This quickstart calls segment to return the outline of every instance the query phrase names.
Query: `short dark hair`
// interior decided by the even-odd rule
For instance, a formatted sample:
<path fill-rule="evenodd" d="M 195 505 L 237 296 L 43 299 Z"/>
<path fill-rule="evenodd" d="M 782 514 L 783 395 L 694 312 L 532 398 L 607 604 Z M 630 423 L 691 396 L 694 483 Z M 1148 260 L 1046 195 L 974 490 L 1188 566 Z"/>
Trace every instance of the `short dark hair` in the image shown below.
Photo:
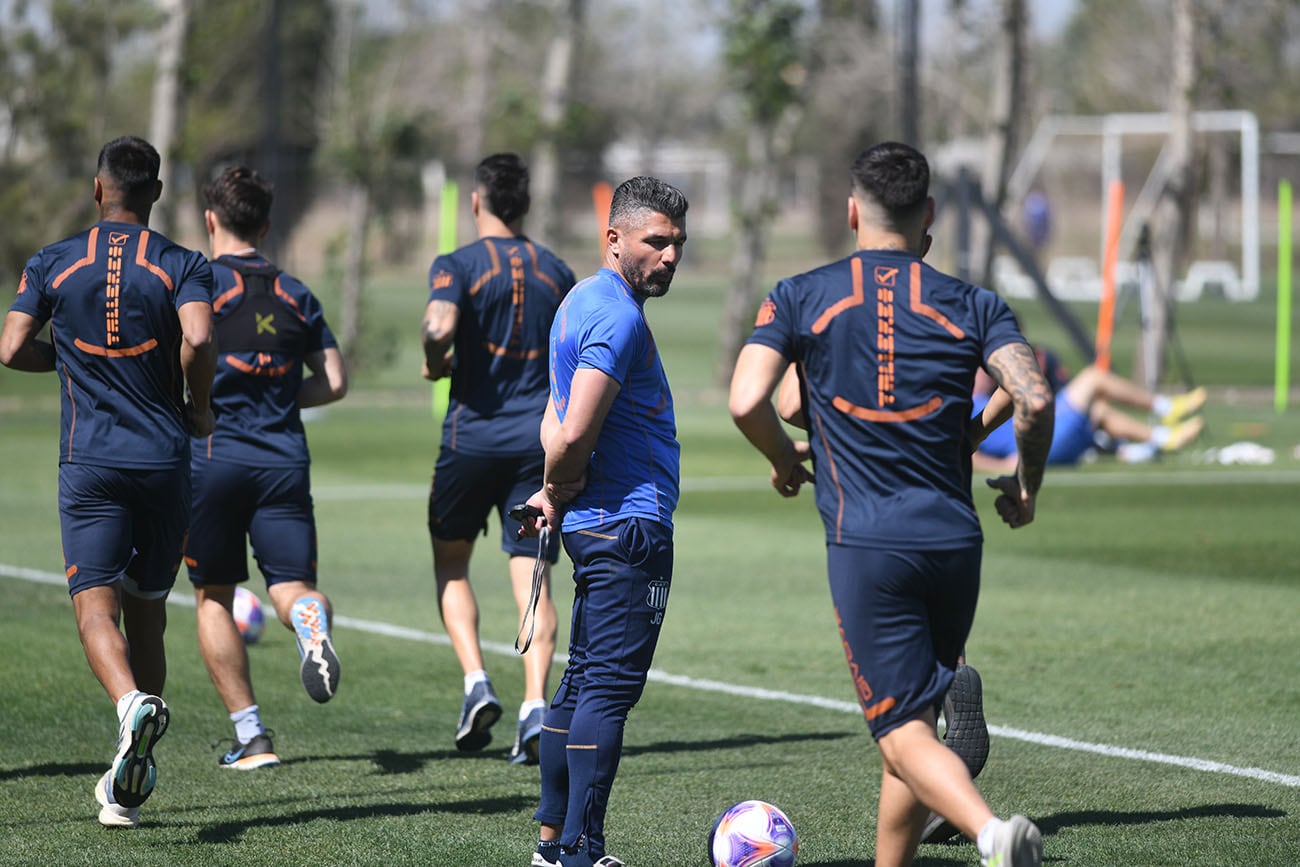
<path fill-rule="evenodd" d="M 161 159 L 156 149 L 148 142 L 136 136 L 122 136 L 106 143 L 99 152 L 97 163 L 97 173 L 107 180 L 128 199 L 153 196 L 159 177 Z"/>
<path fill-rule="evenodd" d="M 251 242 L 255 241 L 268 222 L 273 198 L 273 186 L 250 168 L 240 165 L 234 165 L 226 168 L 204 187 L 203 194 L 207 207 L 213 211 L 223 226 L 240 239 Z"/>
<path fill-rule="evenodd" d="M 929 193 L 930 174 L 927 160 L 918 150 L 906 144 L 892 141 L 877 144 L 864 149 L 853 162 L 850 173 L 853 192 L 879 205 L 895 226 L 912 220 L 923 212 Z"/>
<path fill-rule="evenodd" d="M 674 222 L 679 222 L 685 217 L 688 207 L 688 201 L 682 192 L 675 187 L 657 178 L 646 176 L 637 176 L 624 181 L 615 189 L 611 201 L 608 224 L 612 226 L 639 211 L 650 211 L 664 215 Z"/>
<path fill-rule="evenodd" d="M 513 153 L 498 153 L 484 158 L 477 166 L 475 172 L 475 184 L 483 189 L 488 210 L 503 222 L 510 224 L 522 218 L 528 211 L 531 203 L 529 189 L 530 179 L 527 165 L 521 157 Z"/>

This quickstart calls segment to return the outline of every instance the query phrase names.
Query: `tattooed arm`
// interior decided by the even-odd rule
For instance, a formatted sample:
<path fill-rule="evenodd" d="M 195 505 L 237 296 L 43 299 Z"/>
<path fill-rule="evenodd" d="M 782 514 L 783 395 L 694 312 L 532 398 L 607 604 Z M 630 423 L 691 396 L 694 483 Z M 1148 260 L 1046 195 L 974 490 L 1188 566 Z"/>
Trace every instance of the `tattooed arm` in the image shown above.
<path fill-rule="evenodd" d="M 1010 395 L 1013 406 L 1013 420 L 1019 463 L 1015 475 L 989 480 L 988 484 L 1003 493 L 997 500 L 998 512 L 1005 522 L 1013 528 L 1030 523 L 1033 519 L 1037 492 L 1041 486 L 1044 468 L 1051 445 L 1054 425 L 1054 398 L 1049 384 L 1042 373 L 1032 349 L 1025 343 L 1011 343 L 997 349 L 988 358 L 986 368 L 1002 389 Z"/>
<path fill-rule="evenodd" d="M 449 301 L 433 300 L 427 304 L 422 327 L 422 336 L 425 359 L 423 374 L 426 379 L 435 380 L 449 375 L 451 371 L 451 351 L 458 320 L 459 310 L 457 305 Z"/>

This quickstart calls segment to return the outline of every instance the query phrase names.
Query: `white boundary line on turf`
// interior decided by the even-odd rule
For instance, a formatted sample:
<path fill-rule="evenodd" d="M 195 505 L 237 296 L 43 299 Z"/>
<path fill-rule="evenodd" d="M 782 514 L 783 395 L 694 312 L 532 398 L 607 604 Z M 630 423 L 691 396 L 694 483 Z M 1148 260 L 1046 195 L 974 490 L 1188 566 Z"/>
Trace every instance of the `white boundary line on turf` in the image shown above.
<path fill-rule="evenodd" d="M 1214 761 L 1095 743 L 999 725 L 989 725 L 990 734 L 1053 748 L 1091 753 L 1108 757 L 1163 764 L 1204 772 L 1243 777 L 1293 788 L 1300 788 L 1300 775 L 1290 775 L 1259 768 L 1240 767 Z M 653 668 L 648 675 L 651 681 L 691 689 L 745 698 L 788 703 L 856 714 L 861 712 L 857 703 L 847 701 L 740 685 L 667 673 Z M 451 641 L 446 635 L 387 623 L 337 615 L 335 625 L 378 635 L 449 647 Z M 66 579 L 60 574 L 0 563 L 0 576 L 66 588 Z M 514 656 L 513 646 L 502 643 L 484 641 L 482 649 L 504 656 Z M 194 597 L 174 592 L 168 599 L 175 604 L 193 608 Z M 568 660 L 566 655 L 557 652 L 556 659 L 562 663 Z"/>
<path fill-rule="evenodd" d="M 1049 471 L 1043 486 L 1051 488 L 1161 486 L 1264 484 L 1300 484 L 1300 469 L 1250 470 L 1210 467 L 1189 467 L 1180 469 L 1142 471 L 1130 469 L 1098 472 Z M 428 484 L 402 483 L 382 484 L 337 484 L 313 485 L 313 499 L 320 501 L 426 500 L 429 493 Z M 771 487 L 765 477 L 755 476 L 704 476 L 682 478 L 681 486 L 683 493 L 736 492 L 763 490 Z M 978 483 L 976 491 L 984 487 Z"/>

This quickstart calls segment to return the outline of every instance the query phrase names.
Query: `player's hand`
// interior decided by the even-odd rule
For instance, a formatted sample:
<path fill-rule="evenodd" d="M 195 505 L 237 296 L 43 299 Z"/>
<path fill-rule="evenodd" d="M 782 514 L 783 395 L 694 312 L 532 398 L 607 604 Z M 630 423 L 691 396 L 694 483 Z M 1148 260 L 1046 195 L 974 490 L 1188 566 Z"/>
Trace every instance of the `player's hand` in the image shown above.
<path fill-rule="evenodd" d="M 1000 492 L 995 501 L 995 507 L 1002 520 L 1013 529 L 1025 526 L 1034 520 L 1036 497 L 1023 489 L 1016 474 L 986 479 L 986 485 Z"/>
<path fill-rule="evenodd" d="M 521 521 L 517 534 L 517 538 L 537 538 L 540 534 L 542 527 L 548 525 L 554 527 L 558 526 L 558 513 L 547 497 L 544 490 L 536 491 L 525 503 L 542 513 L 540 517 L 529 517 Z"/>
<path fill-rule="evenodd" d="M 212 434 L 215 428 L 215 416 L 210 405 L 206 405 L 201 411 L 196 407 L 191 399 L 187 399 L 185 407 L 186 419 L 192 435 L 198 437 L 206 437 Z"/>
<path fill-rule="evenodd" d="M 423 378 L 432 381 L 436 381 L 451 375 L 454 365 L 453 363 L 454 353 L 450 351 L 444 355 L 441 363 L 437 369 L 432 369 L 429 365 L 427 356 L 423 362 L 421 374 Z"/>
<path fill-rule="evenodd" d="M 805 441 L 790 441 L 790 447 L 779 462 L 773 464 L 771 474 L 771 483 L 780 495 L 786 498 L 796 496 L 804 483 L 815 483 L 814 474 L 804 464 L 811 456 L 810 444 Z"/>
<path fill-rule="evenodd" d="M 544 486 L 543 490 L 547 499 L 558 507 L 571 501 L 585 489 L 587 477 L 585 469 L 583 473 L 579 478 L 569 482 L 547 482 Z"/>

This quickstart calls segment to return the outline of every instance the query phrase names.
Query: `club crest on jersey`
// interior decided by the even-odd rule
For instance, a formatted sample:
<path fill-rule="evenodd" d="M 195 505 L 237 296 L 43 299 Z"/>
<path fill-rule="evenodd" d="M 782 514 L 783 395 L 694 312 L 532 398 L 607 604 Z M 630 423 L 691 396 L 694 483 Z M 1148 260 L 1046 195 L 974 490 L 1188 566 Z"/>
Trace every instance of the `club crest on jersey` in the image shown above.
<path fill-rule="evenodd" d="M 761 327 L 770 324 L 775 320 L 776 309 L 776 305 L 770 298 L 763 301 L 757 313 L 755 323 L 755 327 Z"/>
<path fill-rule="evenodd" d="M 655 580 L 648 583 L 647 605 L 653 610 L 651 623 L 657 625 L 662 624 L 670 587 L 670 582 L 662 580 Z"/>

